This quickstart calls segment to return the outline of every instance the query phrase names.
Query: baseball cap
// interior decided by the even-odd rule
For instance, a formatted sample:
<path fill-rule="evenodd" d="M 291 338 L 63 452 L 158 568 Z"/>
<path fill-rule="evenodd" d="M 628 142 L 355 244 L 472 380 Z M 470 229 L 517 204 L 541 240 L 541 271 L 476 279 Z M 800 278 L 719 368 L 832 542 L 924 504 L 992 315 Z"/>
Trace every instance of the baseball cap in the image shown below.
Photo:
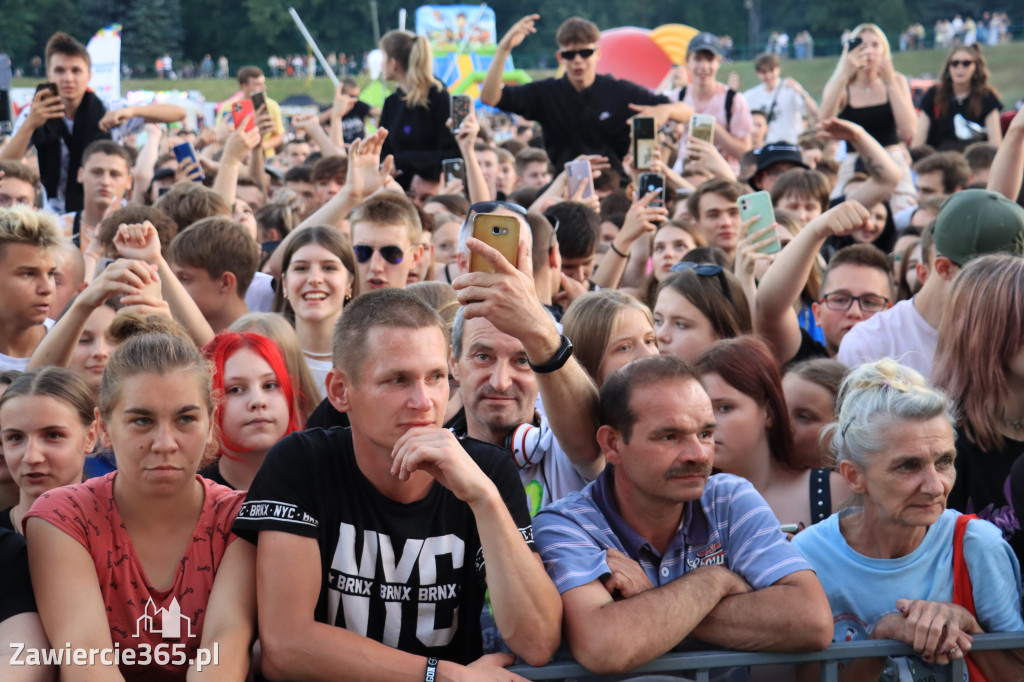
<path fill-rule="evenodd" d="M 934 242 L 936 253 L 949 259 L 958 266 L 962 266 L 975 257 L 1000 252 L 1024 255 L 1024 209 L 999 193 L 983 189 L 968 189 L 954 193 L 943 203 L 934 228 Z"/>
<path fill-rule="evenodd" d="M 689 43 L 687 49 L 687 56 L 699 51 L 707 51 L 718 57 L 722 57 L 722 46 L 721 42 L 717 36 L 711 33 L 705 32 L 701 32 L 692 38 Z"/>

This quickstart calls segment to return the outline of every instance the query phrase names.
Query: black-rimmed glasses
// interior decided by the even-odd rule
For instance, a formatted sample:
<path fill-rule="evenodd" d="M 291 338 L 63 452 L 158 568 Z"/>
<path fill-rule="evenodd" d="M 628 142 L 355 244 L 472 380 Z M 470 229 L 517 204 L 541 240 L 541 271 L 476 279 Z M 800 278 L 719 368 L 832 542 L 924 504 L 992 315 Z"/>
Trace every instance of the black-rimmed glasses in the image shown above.
<path fill-rule="evenodd" d="M 854 296 L 846 293 L 836 292 L 823 295 L 821 300 L 828 309 L 835 311 L 848 311 L 852 306 L 854 302 L 857 302 L 862 312 L 867 313 L 877 313 L 889 307 L 891 302 L 888 298 L 879 295 L 871 294 L 866 294 L 859 296 Z"/>

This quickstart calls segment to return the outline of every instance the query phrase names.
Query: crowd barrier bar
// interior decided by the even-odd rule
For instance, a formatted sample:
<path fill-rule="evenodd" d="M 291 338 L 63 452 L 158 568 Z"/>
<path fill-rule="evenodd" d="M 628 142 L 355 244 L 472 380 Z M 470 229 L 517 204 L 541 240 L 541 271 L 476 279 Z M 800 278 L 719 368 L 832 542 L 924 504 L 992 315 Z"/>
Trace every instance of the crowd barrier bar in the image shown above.
<path fill-rule="evenodd" d="M 822 662 L 821 682 L 837 682 L 839 660 L 893 656 L 912 656 L 916 654 L 910 645 L 895 640 L 871 640 L 839 643 L 832 644 L 827 650 L 805 653 L 767 653 L 724 650 L 676 653 L 667 654 L 631 671 L 630 675 L 646 673 L 692 673 L 696 682 L 708 682 L 710 670 L 718 668 L 765 665 L 789 665 L 811 662 Z M 550 680 L 583 677 L 593 679 L 597 677 L 575 662 L 555 662 L 542 667 L 517 666 L 509 670 L 529 680 Z M 1024 649 L 1024 632 L 1016 633 L 991 633 L 975 635 L 972 646 L 973 651 Z M 941 670 L 935 682 L 964 679 L 966 672 L 966 662 L 960 658 Z"/>

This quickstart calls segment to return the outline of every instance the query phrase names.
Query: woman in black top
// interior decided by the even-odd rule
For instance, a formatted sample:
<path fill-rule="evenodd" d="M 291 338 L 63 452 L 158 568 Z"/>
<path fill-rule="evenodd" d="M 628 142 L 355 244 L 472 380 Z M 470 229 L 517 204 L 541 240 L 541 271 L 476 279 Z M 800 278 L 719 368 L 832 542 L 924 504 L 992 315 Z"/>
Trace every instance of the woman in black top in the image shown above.
<path fill-rule="evenodd" d="M 434 77 L 431 47 L 426 37 L 398 30 L 385 34 L 380 44 L 384 57 L 384 78 L 396 82 L 398 89 L 384 101 L 379 125 L 389 131 L 381 152 L 383 158 L 390 154 L 394 156 L 398 182 L 407 190 L 415 174 L 427 180 L 438 180 L 443 159 L 461 157 L 454 136 L 445 125 L 450 113 L 449 96 L 443 84 Z"/>
<path fill-rule="evenodd" d="M 924 94 L 918 115 L 918 124 L 912 145 L 928 144 L 940 151 L 952 150 L 961 151 L 973 142 L 986 141 L 998 146 L 1002 139 L 1000 120 L 1001 101 L 997 90 L 989 84 L 989 76 L 981 47 L 977 44 L 969 46 L 957 46 L 947 57 L 939 82 Z"/>
<path fill-rule="evenodd" d="M 916 204 L 917 196 L 909 168 L 910 160 L 904 143 L 915 135 L 917 120 L 908 82 L 905 76 L 895 71 L 887 39 L 879 27 L 873 24 L 862 24 L 852 31 L 836 69 L 825 86 L 820 113 L 822 120 L 835 117 L 855 122 L 860 125 L 885 148 L 904 172 L 901 180 L 893 194 L 892 207 L 895 212 Z M 842 164 L 832 197 L 836 197 L 854 171 L 857 154 L 848 154 Z"/>

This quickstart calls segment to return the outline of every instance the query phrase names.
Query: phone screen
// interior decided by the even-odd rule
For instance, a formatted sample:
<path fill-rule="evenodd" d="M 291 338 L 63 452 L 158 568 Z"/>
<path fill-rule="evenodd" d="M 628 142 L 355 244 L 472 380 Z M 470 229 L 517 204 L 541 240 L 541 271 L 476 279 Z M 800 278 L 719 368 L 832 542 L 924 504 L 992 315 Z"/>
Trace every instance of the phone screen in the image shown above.
<path fill-rule="evenodd" d="M 638 199 L 652 192 L 658 192 L 658 196 L 650 201 L 649 205 L 653 207 L 664 207 L 664 176 L 659 173 L 642 173 L 638 179 L 639 193 Z"/>
<path fill-rule="evenodd" d="M 472 100 L 468 95 L 454 94 L 451 97 L 451 107 L 452 131 L 458 131 L 466 117 L 468 116 L 472 108 Z"/>
<path fill-rule="evenodd" d="M 650 168 L 655 147 L 655 141 L 654 118 L 637 116 L 633 120 L 634 156 L 636 169 L 642 169 Z"/>

